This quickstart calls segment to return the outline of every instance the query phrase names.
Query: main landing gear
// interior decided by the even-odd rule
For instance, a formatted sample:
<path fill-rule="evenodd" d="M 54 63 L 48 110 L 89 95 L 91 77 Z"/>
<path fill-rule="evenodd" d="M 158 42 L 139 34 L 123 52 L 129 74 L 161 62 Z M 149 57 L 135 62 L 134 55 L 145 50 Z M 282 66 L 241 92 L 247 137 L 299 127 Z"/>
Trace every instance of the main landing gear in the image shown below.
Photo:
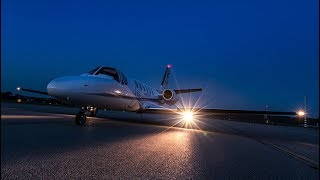
<path fill-rule="evenodd" d="M 85 124 L 87 116 L 87 112 L 89 112 L 89 116 L 91 117 L 95 117 L 97 112 L 97 109 L 92 107 L 82 107 L 80 111 L 77 114 L 75 120 L 76 125 L 83 126 Z"/>

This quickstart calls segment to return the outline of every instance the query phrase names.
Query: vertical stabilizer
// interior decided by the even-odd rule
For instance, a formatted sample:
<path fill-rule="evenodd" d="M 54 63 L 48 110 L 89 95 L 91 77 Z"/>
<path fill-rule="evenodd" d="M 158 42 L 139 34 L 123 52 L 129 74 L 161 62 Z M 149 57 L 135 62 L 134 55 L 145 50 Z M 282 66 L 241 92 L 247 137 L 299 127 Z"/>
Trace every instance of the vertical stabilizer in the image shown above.
<path fill-rule="evenodd" d="M 161 84 L 161 90 L 168 89 L 169 83 L 169 77 L 171 69 L 171 65 L 169 64 L 168 64 L 165 71 Z"/>

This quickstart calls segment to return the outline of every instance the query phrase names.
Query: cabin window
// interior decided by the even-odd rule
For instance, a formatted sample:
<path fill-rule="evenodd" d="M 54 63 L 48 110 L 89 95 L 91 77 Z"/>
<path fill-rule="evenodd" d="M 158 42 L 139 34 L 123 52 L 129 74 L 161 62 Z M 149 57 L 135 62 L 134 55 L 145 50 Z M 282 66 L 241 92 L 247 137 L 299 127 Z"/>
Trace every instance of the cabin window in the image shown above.
<path fill-rule="evenodd" d="M 137 90 L 138 86 L 138 85 L 136 81 L 134 80 L 135 87 Z"/>
<path fill-rule="evenodd" d="M 138 82 L 139 89 L 142 90 L 142 87 L 140 83 Z"/>

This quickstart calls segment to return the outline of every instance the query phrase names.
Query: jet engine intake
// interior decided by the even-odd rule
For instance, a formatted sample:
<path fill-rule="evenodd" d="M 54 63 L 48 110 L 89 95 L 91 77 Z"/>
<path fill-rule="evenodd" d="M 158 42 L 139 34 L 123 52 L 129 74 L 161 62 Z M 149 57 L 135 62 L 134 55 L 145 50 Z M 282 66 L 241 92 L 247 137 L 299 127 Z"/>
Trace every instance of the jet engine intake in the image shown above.
<path fill-rule="evenodd" d="M 171 90 L 168 89 L 164 90 L 162 94 L 163 98 L 163 99 L 168 101 L 172 99 L 174 96 L 174 92 Z"/>
<path fill-rule="evenodd" d="M 175 92 L 173 90 L 167 89 L 163 91 L 162 94 L 162 98 L 164 99 L 164 103 L 171 105 L 175 104 L 178 100 L 178 99 Z"/>

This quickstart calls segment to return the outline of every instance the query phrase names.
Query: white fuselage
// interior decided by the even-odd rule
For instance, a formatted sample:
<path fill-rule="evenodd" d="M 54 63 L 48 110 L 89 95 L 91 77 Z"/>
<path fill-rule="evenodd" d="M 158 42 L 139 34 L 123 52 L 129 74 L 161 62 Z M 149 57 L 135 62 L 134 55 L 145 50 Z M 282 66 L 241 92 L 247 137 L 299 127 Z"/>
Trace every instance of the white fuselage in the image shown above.
<path fill-rule="evenodd" d="M 103 74 L 92 73 L 88 73 L 80 76 L 68 76 L 55 79 L 50 82 L 47 87 L 47 91 L 49 95 L 67 103 L 70 104 L 82 106 L 90 106 L 99 108 L 116 110 L 133 111 L 138 111 L 145 108 L 146 104 L 147 103 L 140 99 L 147 98 L 158 98 L 160 93 L 156 90 L 136 80 L 124 77 L 121 80 L 121 77 L 116 79 L 110 76 Z M 122 74 L 118 76 L 125 76 L 121 73 Z"/>

